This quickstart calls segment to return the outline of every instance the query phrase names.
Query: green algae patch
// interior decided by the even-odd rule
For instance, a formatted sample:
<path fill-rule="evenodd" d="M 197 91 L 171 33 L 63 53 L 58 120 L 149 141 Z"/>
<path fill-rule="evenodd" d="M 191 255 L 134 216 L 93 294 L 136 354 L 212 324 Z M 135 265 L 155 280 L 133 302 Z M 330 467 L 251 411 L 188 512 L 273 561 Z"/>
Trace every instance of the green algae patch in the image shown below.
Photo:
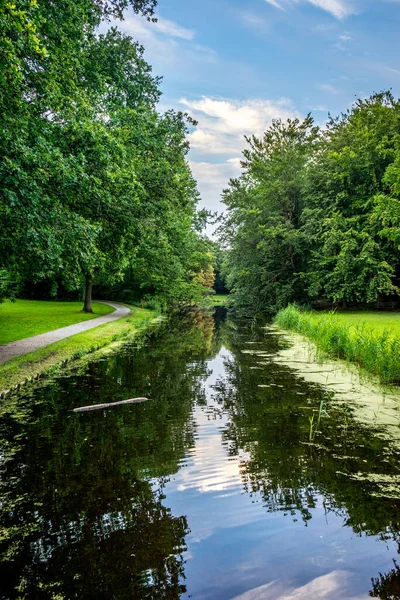
<path fill-rule="evenodd" d="M 400 332 L 394 315 L 384 315 L 380 317 L 376 313 L 360 312 L 358 320 L 354 314 L 349 316 L 333 312 L 327 313 L 317 313 L 313 311 L 303 311 L 294 306 L 290 306 L 278 312 L 275 318 L 275 323 L 281 327 L 304 335 L 314 343 L 319 351 L 328 356 L 345 360 L 356 364 L 367 372 L 378 377 L 382 383 L 395 384 L 400 384 Z M 396 327 L 391 323 L 396 321 Z"/>

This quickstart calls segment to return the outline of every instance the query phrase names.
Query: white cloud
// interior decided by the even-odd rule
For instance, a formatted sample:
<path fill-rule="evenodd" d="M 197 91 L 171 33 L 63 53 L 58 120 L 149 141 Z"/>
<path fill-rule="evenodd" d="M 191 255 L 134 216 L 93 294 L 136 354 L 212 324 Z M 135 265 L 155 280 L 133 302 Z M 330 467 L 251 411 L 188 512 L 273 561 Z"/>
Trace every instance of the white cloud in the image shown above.
<path fill-rule="evenodd" d="M 333 85 L 329 84 L 320 84 L 319 83 L 318 88 L 323 91 L 331 94 L 335 94 L 335 95 L 340 93 L 340 90 L 334 87 Z"/>
<path fill-rule="evenodd" d="M 280 9 L 284 10 L 283 6 L 276 1 L 278 0 L 265 0 L 265 1 L 273 6 L 274 6 Z"/>
<path fill-rule="evenodd" d="M 219 163 L 213 163 L 205 161 L 197 161 L 193 160 L 189 161 L 190 166 L 194 177 L 197 181 L 202 200 L 201 204 L 210 211 L 214 211 L 222 212 L 225 208 L 221 201 L 221 193 L 228 185 L 229 179 L 238 177 L 240 174 L 240 157 L 238 156 Z M 210 236 L 217 226 L 209 226 L 207 232 Z"/>
<path fill-rule="evenodd" d="M 193 69 L 193 64 L 197 62 L 208 63 L 217 61 L 215 51 L 199 44 L 195 43 L 195 31 L 181 26 L 173 21 L 158 17 L 158 22 L 150 23 L 138 15 L 127 12 L 123 21 L 114 24 L 121 30 L 137 40 L 145 47 L 145 59 L 154 66 L 156 71 L 161 70 L 165 75 L 166 67 L 183 70 Z"/>
<path fill-rule="evenodd" d="M 151 24 L 151 27 L 154 27 L 155 31 L 157 31 L 171 37 L 175 37 L 187 40 L 192 40 L 195 36 L 195 32 L 180 26 L 174 22 L 163 18 L 157 17 L 157 22 Z"/>
<path fill-rule="evenodd" d="M 206 154 L 237 154 L 237 144 L 230 143 L 230 142 L 222 137 L 201 128 L 199 128 L 187 136 L 192 148 L 197 150 L 198 152 Z"/>
<path fill-rule="evenodd" d="M 397 69 L 389 66 L 387 65 L 382 65 L 382 70 L 392 74 L 399 75 L 400 75 L 400 70 Z"/>
<path fill-rule="evenodd" d="M 296 4 L 302 1 L 305 1 L 331 14 L 336 18 L 341 19 L 349 15 L 354 13 L 354 8 L 349 0 L 278 0 L 264 0 L 268 3 L 278 8 L 285 10 L 285 7 L 290 7 L 290 5 Z"/>
<path fill-rule="evenodd" d="M 357 595 L 353 595 L 349 590 L 351 587 L 352 575 L 350 571 L 338 570 L 334 570 L 329 573 L 316 577 L 304 585 L 296 587 L 289 581 L 277 580 L 250 590 L 234 598 L 233 600 L 264 600 L 268 598 L 270 600 L 307 600 L 311 598 L 317 598 L 321 600 L 334 600 L 345 597 L 349 600 L 365 600 L 368 598 L 365 594 Z"/>
<path fill-rule="evenodd" d="M 207 209 L 221 212 L 224 208 L 220 200 L 223 189 L 227 187 L 230 178 L 234 178 L 240 175 L 240 167 L 241 153 L 246 145 L 244 135 L 254 134 L 260 137 L 275 118 L 284 120 L 298 115 L 290 100 L 282 99 L 276 101 L 256 99 L 242 101 L 234 99 L 218 98 L 204 96 L 198 99 L 190 100 L 186 98 L 181 98 L 178 103 L 199 122 L 199 126 L 189 136 L 191 148 L 191 159 L 190 164 L 194 176 L 197 181 L 203 204 Z M 216 160 L 212 160 L 213 155 Z"/>
<path fill-rule="evenodd" d="M 153 23 L 149 23 L 139 16 L 128 14 L 122 22 L 118 23 L 119 29 L 123 31 L 145 46 L 147 60 L 153 62 L 152 58 L 156 57 L 163 63 L 175 63 L 178 52 L 179 44 L 174 38 L 167 35 L 161 35 L 157 34 Z"/>
<path fill-rule="evenodd" d="M 281 118 L 286 118 L 293 115 L 294 111 L 290 103 L 287 99 L 281 99 L 277 101 L 265 100 L 254 100 L 240 101 L 228 99 L 221 99 L 204 96 L 199 100 L 189 100 L 185 98 L 180 98 L 180 103 L 187 108 L 199 119 L 204 119 L 211 128 L 215 131 L 227 134 L 238 134 L 242 135 L 252 133 L 259 134 L 271 123 L 272 119 Z"/>
<path fill-rule="evenodd" d="M 333 47 L 338 49 L 342 51 L 347 51 L 348 49 L 348 43 L 354 38 L 347 33 L 346 33 L 339 35 L 338 38 L 339 41 L 334 44 L 333 43 Z"/>
<path fill-rule="evenodd" d="M 246 11 L 239 11 L 238 16 L 242 23 L 246 26 L 258 32 L 259 33 L 264 34 L 270 30 L 270 26 L 269 22 L 258 14 Z"/>
<path fill-rule="evenodd" d="M 239 155 L 245 145 L 244 135 L 261 135 L 271 123 L 273 119 L 293 117 L 296 113 L 290 102 L 286 99 L 281 99 L 277 101 L 265 100 L 253 100 L 241 101 L 230 99 L 223 99 L 204 96 L 197 100 L 180 99 L 179 103 L 199 122 L 199 126 L 189 137 L 191 148 L 198 153 L 207 155 L 214 154 Z"/>
<path fill-rule="evenodd" d="M 333 24 L 327 24 L 321 23 L 323 24 L 318 24 L 317 26 L 313 27 L 313 31 L 322 32 L 324 32 L 323 33 L 331 30 L 336 26 Z"/>
<path fill-rule="evenodd" d="M 330 13 L 337 18 L 341 19 L 353 13 L 353 9 L 349 3 L 342 0 L 307 0 L 312 4 L 317 7 Z"/>

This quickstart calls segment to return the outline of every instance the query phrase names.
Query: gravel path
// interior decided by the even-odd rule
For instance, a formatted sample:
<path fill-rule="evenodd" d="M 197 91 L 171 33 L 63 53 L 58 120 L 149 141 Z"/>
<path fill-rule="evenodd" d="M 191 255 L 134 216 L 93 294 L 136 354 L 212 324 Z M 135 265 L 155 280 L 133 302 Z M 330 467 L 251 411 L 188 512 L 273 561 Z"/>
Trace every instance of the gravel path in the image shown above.
<path fill-rule="evenodd" d="M 106 304 L 115 308 L 114 312 L 89 320 L 34 336 L 8 343 L 0 346 L 0 365 L 16 357 L 23 355 L 79 333 L 92 329 L 98 326 L 121 318 L 130 314 L 130 309 L 118 303 L 108 301 L 100 303 Z"/>

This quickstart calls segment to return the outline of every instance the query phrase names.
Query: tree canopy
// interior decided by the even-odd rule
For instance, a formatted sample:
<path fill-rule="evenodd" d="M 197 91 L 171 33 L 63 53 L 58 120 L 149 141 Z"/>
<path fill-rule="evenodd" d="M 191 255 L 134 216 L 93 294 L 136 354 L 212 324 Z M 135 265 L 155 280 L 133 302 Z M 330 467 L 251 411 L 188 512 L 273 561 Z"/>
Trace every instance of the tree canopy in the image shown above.
<path fill-rule="evenodd" d="M 395 100 L 390 92 L 384 92 L 356 102 L 345 114 L 330 119 L 325 128 L 318 128 L 309 114 L 304 120 L 274 121 L 261 139 L 247 137 L 248 147 L 244 152 L 241 177 L 231 181 L 223 196 L 228 212 L 221 232 L 230 249 L 227 270 L 229 281 L 237 307 L 252 314 L 270 313 L 293 301 L 305 303 L 315 300 L 326 300 L 345 304 L 349 302 L 368 303 L 398 295 L 400 221 L 399 148 L 400 102 Z"/>
<path fill-rule="evenodd" d="M 151 68 L 143 59 L 143 47 L 113 26 L 104 34 L 97 33 L 100 22 L 122 17 L 127 7 L 153 21 L 156 0 L 66 0 L 59 4 L 46 0 L 24 0 L 17 5 L 8 1 L 0 7 L 1 84 L 0 89 L 0 226 L 3 233 L 0 243 L 0 295 L 11 295 L 21 284 L 47 282 L 54 294 L 60 285 L 69 290 L 79 289 L 86 280 L 86 310 L 91 310 L 91 287 L 93 282 L 110 285 L 136 270 L 143 275 L 139 287 L 160 296 L 165 303 L 190 300 L 201 295 L 204 288 L 196 274 L 211 263 L 200 233 L 203 219 L 197 212 L 198 193 L 187 162 L 187 126 L 193 123 L 187 115 L 170 111 L 160 115 L 157 105 L 160 95 L 160 79 L 152 75 Z"/>

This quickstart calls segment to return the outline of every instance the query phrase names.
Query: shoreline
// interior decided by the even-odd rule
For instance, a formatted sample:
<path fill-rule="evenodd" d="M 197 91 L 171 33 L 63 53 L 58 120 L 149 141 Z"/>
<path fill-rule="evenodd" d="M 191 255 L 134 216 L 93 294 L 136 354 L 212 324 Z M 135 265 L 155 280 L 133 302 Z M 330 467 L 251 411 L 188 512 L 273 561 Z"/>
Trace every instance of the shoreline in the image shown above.
<path fill-rule="evenodd" d="M 0 399 L 5 398 L 22 387 L 34 383 L 39 379 L 50 377 L 72 363 L 100 351 L 110 350 L 136 337 L 138 333 L 143 331 L 160 320 L 160 314 L 153 310 L 133 308 L 129 315 L 96 327 L 88 331 L 83 332 L 53 343 L 45 347 L 14 358 L 0 365 Z"/>
<path fill-rule="evenodd" d="M 296 332 L 311 341 L 323 356 L 339 359 L 354 365 L 359 369 L 369 375 L 377 378 L 382 384 L 398 387 L 400 382 L 400 337 L 388 328 L 379 331 L 369 324 L 367 318 L 352 326 L 343 322 L 333 313 L 317 313 L 300 310 L 296 307 L 291 305 L 278 312 L 274 319 L 273 323 L 289 332 Z"/>

